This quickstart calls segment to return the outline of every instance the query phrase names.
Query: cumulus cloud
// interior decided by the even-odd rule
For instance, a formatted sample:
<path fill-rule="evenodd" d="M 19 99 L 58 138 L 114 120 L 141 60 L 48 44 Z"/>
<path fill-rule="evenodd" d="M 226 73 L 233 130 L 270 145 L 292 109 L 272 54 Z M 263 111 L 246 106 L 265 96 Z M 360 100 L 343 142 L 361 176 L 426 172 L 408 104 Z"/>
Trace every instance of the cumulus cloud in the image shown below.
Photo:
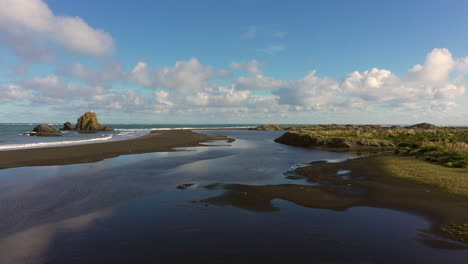
<path fill-rule="evenodd" d="M 186 100 L 190 105 L 201 106 L 209 106 L 213 107 L 216 106 L 220 107 L 235 106 L 239 106 L 246 101 L 251 93 L 250 91 L 238 91 L 233 87 L 224 87 L 220 86 L 215 88 L 210 89 L 206 89 L 202 92 L 197 92 L 196 94 L 187 96 Z"/>
<path fill-rule="evenodd" d="M 34 101 L 53 104 L 58 104 L 77 99 L 93 99 L 105 93 L 105 89 L 99 86 L 77 85 L 78 84 L 62 82 L 58 76 L 50 75 L 49 76 L 37 77 L 22 82 L 23 87 L 28 90 L 35 96 L 31 97 Z"/>
<path fill-rule="evenodd" d="M 215 78 L 226 76 L 227 72 L 223 70 L 216 70 L 210 66 L 202 65 L 195 57 L 187 61 L 179 61 L 172 67 L 164 67 L 156 69 L 156 86 L 180 92 L 188 92 L 199 91 L 210 86 L 210 81 Z"/>
<path fill-rule="evenodd" d="M 153 95 L 155 99 L 155 101 L 159 104 L 170 107 L 174 106 L 174 103 L 170 101 L 169 94 L 168 92 L 164 91 L 156 91 L 158 92 L 154 92 Z"/>
<path fill-rule="evenodd" d="M 29 56 L 29 58 L 42 55 L 36 53 L 37 49 L 42 47 L 47 42 L 51 42 L 59 44 L 71 51 L 89 55 L 98 56 L 106 55 L 112 53 L 115 49 L 112 37 L 107 33 L 101 30 L 93 28 L 87 24 L 84 20 L 78 17 L 56 16 L 42 0 L 0 0 L 0 6 L 5 7 L 0 9 L 0 28 L 8 34 L 10 46 L 14 49 L 18 56 Z M 16 45 L 23 45 L 19 50 Z M 30 41 L 25 42 L 26 39 Z"/>
<path fill-rule="evenodd" d="M 248 76 L 241 76 L 236 79 L 235 82 L 236 87 L 240 89 L 251 90 L 266 90 L 279 88 L 288 85 L 288 82 L 278 79 L 270 77 L 265 76 L 263 72 L 260 68 L 261 64 L 257 60 L 253 60 L 247 63 L 235 62 L 231 64 L 231 68 L 238 70 L 243 69 L 248 70 L 249 74 Z"/>
<path fill-rule="evenodd" d="M 253 95 L 249 98 L 247 108 L 252 110 L 249 112 L 268 113 L 286 113 L 289 109 L 289 105 L 279 104 L 277 96 L 271 95 Z"/>
<path fill-rule="evenodd" d="M 28 91 L 17 85 L 7 85 L 5 86 L 0 86 L 0 102 L 17 101 L 26 99 L 30 97 L 30 93 Z"/>
<path fill-rule="evenodd" d="M 435 102 L 430 105 L 430 109 L 434 111 L 440 112 L 444 112 L 450 110 L 459 106 L 457 103 L 453 102 L 443 102 L 437 103 L 439 102 Z"/>
<path fill-rule="evenodd" d="M 107 107 L 111 109 L 118 110 L 123 110 L 138 109 L 150 104 L 150 99 L 138 92 L 133 90 L 128 91 L 122 91 L 124 92 L 116 91 L 112 91 L 106 94 L 98 95 L 99 96 L 94 96 L 94 100 Z"/>
<path fill-rule="evenodd" d="M 151 77 L 151 72 L 146 62 L 138 62 L 134 68 L 133 68 L 129 74 L 129 80 L 130 80 L 138 84 L 146 87 L 150 87 L 154 85 L 154 81 L 152 75 Z"/>
<path fill-rule="evenodd" d="M 158 91 L 151 94 L 145 94 L 141 92 L 133 90 L 125 91 L 118 91 L 114 90 L 104 94 L 94 97 L 94 102 L 90 102 L 93 109 L 112 109 L 112 110 L 130 113 L 136 112 L 143 113 L 165 113 L 171 110 L 174 105 L 170 100 L 168 92 L 162 91 Z"/>
<path fill-rule="evenodd" d="M 298 110 L 328 110 L 332 105 L 343 102 L 336 97 L 340 95 L 341 90 L 338 82 L 330 78 L 326 77 L 322 78 L 317 76 L 315 70 L 309 73 L 302 79 L 291 84 L 290 87 L 280 89 L 274 92 L 279 98 L 279 103 L 294 106 Z"/>
<path fill-rule="evenodd" d="M 425 65 L 421 65 L 417 64 L 413 68 L 409 70 L 409 74 L 406 78 L 410 81 L 424 81 L 430 83 L 444 83 L 449 79 L 449 75 L 455 65 L 455 62 L 450 51 L 447 49 L 440 49 L 436 48 L 426 56 L 426 60 Z"/>
<path fill-rule="evenodd" d="M 95 85 L 102 85 L 116 81 L 124 80 L 126 74 L 121 65 L 117 63 L 107 62 L 102 69 L 93 69 L 85 66 L 79 63 L 73 64 L 62 68 L 57 71 L 58 74 L 66 76 L 73 77 L 81 79 L 90 84 Z"/>
<path fill-rule="evenodd" d="M 468 57 L 464 57 L 455 61 L 455 64 L 456 70 L 462 73 L 468 73 Z"/>
<path fill-rule="evenodd" d="M 313 111 L 348 111 L 354 109 L 361 111 L 375 111 L 382 109 L 396 111 L 411 111 L 415 113 L 448 112 L 461 107 L 457 99 L 465 94 L 462 77 L 467 58 L 455 59 L 447 49 L 435 49 L 428 54 L 424 63 L 415 65 L 404 76 L 399 76 L 388 70 L 376 68 L 360 72 L 356 71 L 348 74 L 342 82 L 328 77 L 318 76 L 315 69 L 299 80 L 285 80 L 266 76 L 259 61 L 233 62 L 230 66 L 232 73 L 203 64 L 196 58 L 176 62 L 173 66 L 150 68 L 146 62 L 139 61 L 129 72 L 125 72 L 119 63 L 107 63 L 100 69 L 88 68 L 81 64 L 73 64 L 56 72 L 83 81 L 84 85 L 77 81 L 68 82 L 55 75 L 44 76 L 18 82 L 17 86 L 0 86 L 0 101 L 10 101 L 28 99 L 34 102 L 41 102 L 50 104 L 81 103 L 96 108 L 107 108 L 123 112 L 165 113 L 170 112 L 174 114 L 195 113 L 214 113 L 229 112 L 241 116 L 246 115 L 285 116 L 290 113 Z M 111 84 L 129 81 L 151 89 L 135 89 L 130 85 L 127 91 L 113 89 Z"/>
<path fill-rule="evenodd" d="M 19 32 L 11 32 L 8 38 L 4 38 L 3 40 L 0 40 L 0 44 L 4 44 L 10 47 L 14 52 L 21 59 L 24 64 L 29 64 L 34 62 L 43 63 L 51 63 L 55 61 L 55 56 L 52 50 L 40 42 L 32 43 L 29 37 Z"/>
<path fill-rule="evenodd" d="M 434 49 L 431 53 L 427 54 L 425 65 L 416 65 L 409 70 L 407 75 L 402 77 L 398 77 L 390 71 L 376 68 L 362 72 L 354 72 L 348 75 L 342 84 L 343 91 L 351 96 L 355 96 L 364 100 L 374 102 L 397 106 L 415 102 L 434 100 L 452 99 L 461 96 L 465 93 L 465 88 L 462 84 L 460 78 L 450 78 L 456 64 L 450 52 L 446 49 Z"/>

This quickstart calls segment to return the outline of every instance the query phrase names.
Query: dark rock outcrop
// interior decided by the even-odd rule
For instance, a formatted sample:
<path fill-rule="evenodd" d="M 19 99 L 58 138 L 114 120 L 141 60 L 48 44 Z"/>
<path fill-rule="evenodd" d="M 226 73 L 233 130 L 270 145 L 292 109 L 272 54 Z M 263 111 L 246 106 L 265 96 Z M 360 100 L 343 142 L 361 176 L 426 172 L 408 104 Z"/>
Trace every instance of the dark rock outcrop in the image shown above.
<path fill-rule="evenodd" d="M 48 125 L 37 125 L 33 130 L 33 132 L 40 133 L 60 133 L 60 131 L 56 128 L 52 126 Z"/>
<path fill-rule="evenodd" d="M 411 125 L 413 126 L 409 126 L 406 128 L 417 129 L 437 129 L 438 127 L 434 125 L 427 123 L 418 123 L 420 124 Z"/>
<path fill-rule="evenodd" d="M 35 127 L 32 132 L 27 132 L 23 135 L 35 136 L 46 137 L 56 137 L 63 136 L 60 134 L 60 130 L 52 126 L 48 125 L 39 125 Z"/>
<path fill-rule="evenodd" d="M 67 121 L 67 122 L 63 124 L 63 128 L 62 128 L 59 130 L 66 131 L 73 130 L 73 126 L 72 126 L 71 122 Z"/>
<path fill-rule="evenodd" d="M 97 115 L 93 112 L 88 112 L 83 115 L 77 119 L 77 123 L 75 127 L 76 130 L 90 130 L 92 131 L 101 130 L 101 125 L 98 121 L 97 119 Z"/>
<path fill-rule="evenodd" d="M 112 128 L 108 126 L 102 127 L 100 123 L 98 122 L 96 113 L 92 112 L 88 112 L 78 118 L 77 123 L 75 127 L 75 130 L 82 131 L 113 131 L 113 128 Z"/>

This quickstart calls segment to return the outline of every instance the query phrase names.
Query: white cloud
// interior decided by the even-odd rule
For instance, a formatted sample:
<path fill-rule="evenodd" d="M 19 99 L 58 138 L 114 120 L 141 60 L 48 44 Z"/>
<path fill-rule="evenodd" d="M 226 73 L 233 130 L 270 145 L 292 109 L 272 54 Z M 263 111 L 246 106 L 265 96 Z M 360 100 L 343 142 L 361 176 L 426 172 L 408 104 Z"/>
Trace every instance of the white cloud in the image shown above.
<path fill-rule="evenodd" d="M 83 80 L 90 84 L 95 85 L 102 85 L 116 81 L 123 80 L 126 74 L 120 64 L 108 62 L 104 66 L 103 68 L 98 70 L 86 67 L 83 65 L 78 63 L 74 64 L 68 66 L 58 70 L 58 74 L 78 78 Z"/>
<path fill-rule="evenodd" d="M 240 70 L 244 69 L 248 70 L 251 74 L 256 75 L 263 75 L 263 71 L 260 68 L 261 64 L 259 61 L 255 60 L 251 60 L 250 62 L 246 63 L 239 62 L 235 62 L 231 63 L 230 67 L 233 69 Z"/>
<path fill-rule="evenodd" d="M 304 79 L 292 83 L 290 87 L 286 88 L 282 88 L 274 92 L 279 98 L 279 103 L 288 105 L 297 106 L 296 109 L 303 110 L 303 109 L 310 110 L 327 110 L 334 105 L 343 102 L 339 98 L 341 90 L 339 84 L 333 79 L 326 77 L 322 78 L 316 76 L 316 71 L 312 71 L 303 78 Z"/>
<path fill-rule="evenodd" d="M 410 81 L 425 82 L 433 84 L 444 83 L 449 79 L 449 75 L 455 65 L 455 61 L 453 60 L 452 55 L 448 49 L 440 49 L 436 48 L 430 53 L 426 57 L 426 61 L 424 66 L 419 64 L 414 66 L 409 70 L 409 74 L 405 78 Z"/>
<path fill-rule="evenodd" d="M 468 57 L 464 57 L 457 60 L 456 59 L 455 65 L 456 69 L 460 72 L 465 74 L 468 73 Z"/>
<path fill-rule="evenodd" d="M 459 106 L 457 103 L 453 102 L 435 102 L 430 105 L 430 109 L 433 111 L 442 112 L 450 110 L 455 108 Z"/>
<path fill-rule="evenodd" d="M 248 99 L 251 93 L 252 92 L 244 90 L 242 91 L 238 91 L 233 87 L 228 88 L 226 87 L 216 87 L 218 88 L 208 89 L 202 92 L 197 92 L 196 94 L 187 96 L 186 100 L 190 105 L 201 106 L 216 106 L 220 107 L 239 106 Z"/>
<path fill-rule="evenodd" d="M 239 89 L 265 90 L 275 89 L 278 88 L 283 87 L 287 85 L 287 82 L 277 79 L 270 77 L 269 77 L 262 75 L 254 75 L 252 76 L 242 76 L 236 79 L 235 83 Z"/>
<path fill-rule="evenodd" d="M 55 56 L 52 50 L 46 47 L 43 43 L 39 42 L 31 43 L 31 39 L 23 34 L 22 33 L 12 32 L 8 38 L 3 39 L 4 44 L 10 47 L 19 58 L 21 58 L 23 64 L 29 64 L 33 62 L 46 63 L 51 63 L 55 61 Z"/>
<path fill-rule="evenodd" d="M 158 91 L 148 95 L 142 93 L 134 90 L 127 91 L 110 91 L 109 93 L 93 97 L 94 102 L 91 102 L 93 109 L 114 109 L 112 110 L 128 113 L 132 113 L 136 112 L 141 113 L 166 113 L 175 105 L 170 101 L 168 92 L 162 91 Z"/>
<path fill-rule="evenodd" d="M 158 104 L 164 105 L 170 107 L 174 106 L 174 103 L 170 101 L 169 94 L 168 92 L 162 91 L 158 91 L 153 93 L 155 100 Z"/>
<path fill-rule="evenodd" d="M 101 30 L 90 27 L 85 21 L 78 17 L 56 16 L 42 0 L 0 0 L 0 6 L 5 7 L 0 9 L 0 29 L 3 29 L 12 39 L 13 43 L 18 43 L 17 39 L 28 39 L 30 40 L 22 44 L 29 47 L 23 47 L 22 50 L 34 50 L 44 42 L 51 41 L 62 45 L 70 51 L 96 56 L 108 55 L 114 51 L 114 45 L 112 37 L 107 33 Z M 16 50 L 18 55 L 22 55 L 21 51 Z"/>
<path fill-rule="evenodd" d="M 26 99 L 30 97 L 30 93 L 28 91 L 17 85 L 8 85 L 4 86 L 0 86 L 0 102 L 4 102 L 22 100 Z"/>
<path fill-rule="evenodd" d="M 425 63 L 413 66 L 404 76 L 399 76 L 388 70 L 376 68 L 361 72 L 352 72 L 341 82 L 331 78 L 317 76 L 315 69 L 299 80 L 284 80 L 266 76 L 259 61 L 255 60 L 246 63 L 234 62 L 229 66 L 238 77 L 233 77 L 225 70 L 217 69 L 201 63 L 195 58 L 185 61 L 178 61 L 171 67 L 150 68 L 146 62 L 138 62 L 130 72 L 125 72 L 119 63 L 107 63 L 100 69 L 87 68 L 81 64 L 74 64 L 56 72 L 79 79 L 87 83 L 69 82 L 54 75 L 38 77 L 19 82 L 16 86 L 0 86 L 0 101 L 11 101 L 29 99 L 34 102 L 53 104 L 69 104 L 84 105 L 99 109 L 113 109 L 120 112 L 168 113 L 179 115 L 201 113 L 215 116 L 222 113 L 231 113 L 239 117 L 286 116 L 290 114 L 306 116 L 307 111 L 339 112 L 344 114 L 353 109 L 360 111 L 378 111 L 385 109 L 387 113 L 407 112 L 408 114 L 437 113 L 441 116 L 443 112 L 453 113 L 462 107 L 459 98 L 465 94 L 461 75 L 468 58 L 454 59 L 447 49 L 435 49 L 427 55 Z M 130 88 L 126 91 L 112 89 L 112 83 L 130 81 L 155 90 L 142 90 Z"/>
<path fill-rule="evenodd" d="M 465 92 L 465 88 L 462 84 L 460 78 L 450 79 L 451 74 L 455 68 L 455 63 L 450 52 L 446 49 L 434 49 L 431 53 L 427 54 L 425 65 L 416 65 L 410 69 L 407 75 L 401 78 L 387 70 L 374 68 L 374 69 L 360 73 L 356 72 L 349 74 L 342 84 L 343 91 L 351 96 L 359 97 L 364 100 L 396 106 L 400 104 L 433 100 L 453 99 L 462 96 Z"/>
<path fill-rule="evenodd" d="M 181 92 L 188 92 L 199 91 L 210 86 L 210 80 L 227 75 L 226 71 L 220 70 L 216 70 L 209 66 L 202 65 L 195 57 L 187 61 L 179 61 L 172 67 L 164 67 L 156 69 L 156 85 L 161 88 L 164 88 Z"/>
<path fill-rule="evenodd" d="M 278 99 L 276 96 L 272 95 L 253 95 L 249 98 L 248 105 L 248 109 L 252 109 L 253 110 L 249 112 L 270 113 L 285 113 L 289 110 L 289 106 L 285 105 L 279 104 Z"/>
<path fill-rule="evenodd" d="M 32 97 L 34 101 L 44 102 L 57 104 L 58 103 L 64 103 L 68 101 L 72 101 L 78 99 L 92 99 L 96 96 L 102 95 L 105 93 L 105 89 L 100 86 L 95 86 L 79 85 L 72 83 L 66 83 L 61 81 L 60 78 L 54 75 L 49 75 L 51 76 L 37 77 L 22 82 L 23 86 L 31 92 L 34 96 Z"/>
<path fill-rule="evenodd" d="M 235 80 L 235 84 L 238 89 L 251 90 L 266 90 L 280 88 L 288 85 L 288 82 L 284 81 L 274 78 L 265 76 L 263 72 L 260 68 L 261 64 L 255 60 L 253 60 L 248 63 L 235 62 L 231 64 L 231 68 L 239 70 L 240 69 L 244 69 L 248 70 L 250 74 L 247 76 L 240 76 Z"/>
<path fill-rule="evenodd" d="M 128 91 L 109 91 L 108 93 L 104 94 L 97 95 L 93 97 L 94 101 L 99 102 L 95 106 L 96 108 L 105 106 L 104 107 L 116 110 L 140 110 L 151 104 L 151 99 L 134 90 L 130 90 Z"/>
<path fill-rule="evenodd" d="M 273 55 L 278 53 L 284 51 L 286 47 L 283 45 L 271 45 L 267 47 L 266 48 L 261 50 L 263 52 L 269 55 Z"/>
<path fill-rule="evenodd" d="M 129 74 L 129 80 L 130 80 L 138 84 L 146 87 L 150 87 L 154 85 L 154 81 L 151 75 L 151 72 L 146 62 L 138 62 L 137 64 L 132 70 Z"/>

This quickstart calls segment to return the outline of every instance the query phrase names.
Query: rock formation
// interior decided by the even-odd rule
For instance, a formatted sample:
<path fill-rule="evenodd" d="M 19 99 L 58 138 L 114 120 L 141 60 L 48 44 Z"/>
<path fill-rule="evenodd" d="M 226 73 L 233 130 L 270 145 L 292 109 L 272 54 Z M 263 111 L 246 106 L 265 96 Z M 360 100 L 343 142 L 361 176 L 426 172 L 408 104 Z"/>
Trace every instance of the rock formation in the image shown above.
<path fill-rule="evenodd" d="M 411 125 L 413 126 L 409 126 L 406 128 L 417 129 L 437 129 L 438 127 L 434 125 L 427 123 L 418 123 L 420 124 Z"/>
<path fill-rule="evenodd" d="M 97 119 L 97 115 L 93 112 L 88 112 L 86 113 L 77 119 L 77 123 L 75 127 L 76 130 L 94 130 L 92 131 L 100 130 L 101 128 L 101 126 Z"/>
<path fill-rule="evenodd" d="M 48 125 L 37 125 L 33 130 L 33 132 L 26 132 L 25 135 L 33 136 L 50 137 L 56 137 L 63 136 L 59 134 L 60 132 L 61 131 L 52 126 Z"/>
<path fill-rule="evenodd" d="M 37 125 L 33 130 L 34 132 L 39 133 L 60 133 L 60 131 L 56 128 L 52 126 L 48 125 Z"/>
<path fill-rule="evenodd" d="M 113 131 L 114 129 L 108 126 L 102 127 L 100 123 L 98 122 L 96 113 L 92 112 L 88 112 L 78 118 L 76 126 L 75 125 L 75 130 L 82 131 Z"/>
<path fill-rule="evenodd" d="M 63 128 L 62 128 L 59 130 L 66 131 L 73 130 L 73 126 L 72 126 L 71 122 L 67 121 L 67 122 L 63 124 Z"/>

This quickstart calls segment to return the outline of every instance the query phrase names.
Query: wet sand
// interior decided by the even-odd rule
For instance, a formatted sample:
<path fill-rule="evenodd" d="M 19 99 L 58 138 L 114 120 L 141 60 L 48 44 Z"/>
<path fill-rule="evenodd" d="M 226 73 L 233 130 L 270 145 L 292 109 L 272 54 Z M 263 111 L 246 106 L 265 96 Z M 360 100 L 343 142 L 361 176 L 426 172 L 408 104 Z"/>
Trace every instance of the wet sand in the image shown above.
<path fill-rule="evenodd" d="M 43 148 L 14 150 L 0 151 L 0 169 L 28 166 L 38 166 L 61 165 L 95 162 L 109 158 L 113 158 L 121 155 L 136 154 L 155 152 L 163 152 L 174 151 L 174 148 L 185 147 L 203 146 L 202 142 L 213 140 L 233 140 L 224 136 L 199 134 L 189 130 L 169 130 L 153 132 L 138 138 L 127 140 L 88 144 Z"/>
<path fill-rule="evenodd" d="M 272 204 L 272 199 L 279 199 L 286 200 L 305 207 L 337 210 L 341 211 L 358 206 L 366 206 L 393 209 L 421 216 L 429 220 L 432 225 L 429 233 L 435 233 L 448 238 L 460 241 L 459 245 L 451 243 L 444 245 L 449 248 L 468 248 L 468 198 L 452 194 L 433 186 L 420 184 L 407 180 L 393 177 L 383 170 L 377 156 L 373 156 L 355 159 L 344 162 L 331 164 L 321 164 L 300 168 L 295 171 L 296 177 L 287 177 L 298 180 L 298 184 L 287 184 L 258 186 L 242 185 L 208 186 L 209 189 L 224 189 L 228 191 L 220 196 L 202 201 L 220 205 L 231 205 L 253 211 L 273 211 L 278 210 Z M 430 235 L 421 238 L 422 242 L 439 247 L 445 247 L 440 240 L 431 240 Z M 317 185 L 300 184 L 301 178 Z"/>

